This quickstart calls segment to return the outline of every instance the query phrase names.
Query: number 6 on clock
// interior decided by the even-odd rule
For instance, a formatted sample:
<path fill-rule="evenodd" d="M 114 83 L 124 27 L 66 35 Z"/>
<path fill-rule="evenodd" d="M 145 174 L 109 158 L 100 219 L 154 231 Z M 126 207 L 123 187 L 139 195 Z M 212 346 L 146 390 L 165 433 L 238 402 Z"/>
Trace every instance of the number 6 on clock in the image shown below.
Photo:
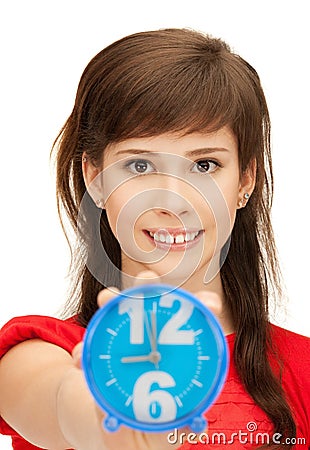
<path fill-rule="evenodd" d="M 175 381 L 171 375 L 162 371 L 152 371 L 145 373 L 139 377 L 134 386 L 133 393 L 133 409 L 136 419 L 145 422 L 157 422 L 170 421 L 175 419 L 177 410 L 175 401 L 172 395 L 165 391 L 159 389 L 151 391 L 151 388 L 153 384 L 157 383 L 160 388 L 167 388 L 175 386 Z"/>

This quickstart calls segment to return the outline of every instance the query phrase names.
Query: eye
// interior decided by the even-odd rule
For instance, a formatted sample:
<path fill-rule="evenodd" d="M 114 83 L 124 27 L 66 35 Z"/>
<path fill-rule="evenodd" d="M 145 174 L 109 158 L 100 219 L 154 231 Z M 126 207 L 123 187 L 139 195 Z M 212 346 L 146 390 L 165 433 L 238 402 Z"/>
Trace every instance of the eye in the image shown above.
<path fill-rule="evenodd" d="M 155 170 L 154 166 L 149 162 L 150 161 L 140 159 L 138 160 L 132 160 L 126 164 L 126 168 L 129 169 L 132 173 L 137 174 L 146 174 L 154 172 Z"/>
<path fill-rule="evenodd" d="M 192 169 L 193 172 L 207 173 L 211 173 L 215 171 L 220 165 L 218 162 L 210 160 L 199 160 L 201 161 L 196 161 Z"/>

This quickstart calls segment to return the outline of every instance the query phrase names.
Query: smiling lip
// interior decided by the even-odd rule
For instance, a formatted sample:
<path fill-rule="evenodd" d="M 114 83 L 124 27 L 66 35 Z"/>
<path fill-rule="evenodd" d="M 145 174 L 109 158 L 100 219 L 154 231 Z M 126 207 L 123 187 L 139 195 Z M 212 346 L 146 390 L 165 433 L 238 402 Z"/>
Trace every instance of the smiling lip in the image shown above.
<path fill-rule="evenodd" d="M 143 230 L 148 239 L 154 243 L 157 247 L 165 250 L 176 251 L 183 251 L 191 248 L 195 246 L 200 240 L 204 230 L 195 229 L 191 229 L 161 228 L 153 228 L 151 229 Z"/>

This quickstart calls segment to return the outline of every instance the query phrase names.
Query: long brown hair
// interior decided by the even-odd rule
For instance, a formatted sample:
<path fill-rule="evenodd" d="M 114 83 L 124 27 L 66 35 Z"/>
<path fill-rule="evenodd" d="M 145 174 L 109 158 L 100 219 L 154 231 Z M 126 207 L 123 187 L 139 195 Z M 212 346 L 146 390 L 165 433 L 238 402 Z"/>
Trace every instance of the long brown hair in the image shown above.
<path fill-rule="evenodd" d="M 246 207 L 238 210 L 228 254 L 221 269 L 221 276 L 228 308 L 232 316 L 236 333 L 234 356 L 236 367 L 244 386 L 257 404 L 265 411 L 272 421 L 276 432 L 292 437 L 296 435 L 296 427 L 279 380 L 270 367 L 268 352 L 272 350 L 268 317 L 268 300 L 275 294 L 280 292 L 279 270 L 270 217 L 273 189 L 273 180 L 270 147 L 270 122 L 266 102 L 257 73 L 244 59 L 233 53 L 225 42 L 194 31 L 181 29 L 168 29 L 157 31 L 139 33 L 123 38 L 103 50 L 93 58 L 84 71 L 79 85 L 73 110 L 57 139 L 57 190 L 59 211 L 65 210 L 76 232 L 78 213 L 83 196 L 91 210 L 98 209 L 86 191 L 81 168 L 82 155 L 84 151 L 94 164 L 100 162 L 105 148 L 109 144 L 133 137 L 155 136 L 167 132 L 187 133 L 217 130 L 227 124 L 238 138 L 240 174 L 255 158 L 257 165 L 256 187 Z M 87 247 L 82 246 L 73 252 L 74 280 L 70 311 L 76 312 L 80 323 L 85 327 L 97 308 L 96 295 L 105 286 L 120 286 L 121 252 L 118 242 L 112 233 L 104 209 L 100 218 L 100 233 L 105 252 L 118 270 L 112 270 L 110 264 L 103 265 L 104 279 L 101 284 L 89 271 L 87 262 L 96 250 L 89 238 Z M 85 220 L 91 234 L 92 225 Z"/>

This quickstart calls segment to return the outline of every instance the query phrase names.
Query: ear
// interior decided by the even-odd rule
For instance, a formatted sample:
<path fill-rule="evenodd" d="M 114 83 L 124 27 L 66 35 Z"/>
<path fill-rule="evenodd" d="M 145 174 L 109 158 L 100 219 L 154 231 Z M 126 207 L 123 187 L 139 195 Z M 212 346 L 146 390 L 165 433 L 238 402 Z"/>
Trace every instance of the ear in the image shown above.
<path fill-rule="evenodd" d="M 251 160 L 246 169 L 241 175 L 240 179 L 239 188 L 238 200 L 237 209 L 245 207 L 255 187 L 256 177 L 257 163 L 255 158 Z"/>
<path fill-rule="evenodd" d="M 101 172 L 101 168 L 93 164 L 93 163 L 90 159 L 85 152 L 82 155 L 82 171 L 85 185 L 89 194 L 93 200 L 97 207 L 102 208 L 104 207 L 103 195 L 102 177 L 98 176 Z"/>

